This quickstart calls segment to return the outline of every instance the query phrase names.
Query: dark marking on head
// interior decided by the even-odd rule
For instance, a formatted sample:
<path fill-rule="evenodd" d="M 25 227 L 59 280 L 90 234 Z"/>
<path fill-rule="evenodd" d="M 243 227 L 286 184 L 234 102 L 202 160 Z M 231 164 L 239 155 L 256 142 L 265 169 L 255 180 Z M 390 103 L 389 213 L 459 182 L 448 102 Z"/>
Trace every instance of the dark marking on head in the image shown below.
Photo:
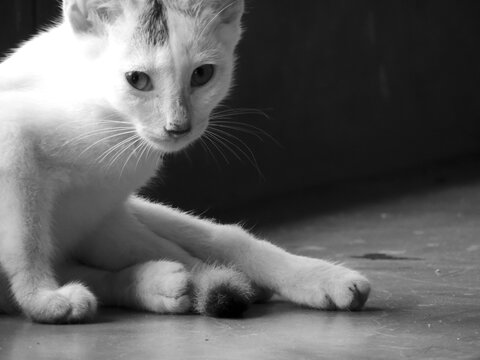
<path fill-rule="evenodd" d="M 162 0 L 146 0 L 146 9 L 141 18 L 141 32 L 145 37 L 148 44 L 156 46 L 165 44 L 168 39 L 169 33 L 166 14 L 166 8 Z"/>

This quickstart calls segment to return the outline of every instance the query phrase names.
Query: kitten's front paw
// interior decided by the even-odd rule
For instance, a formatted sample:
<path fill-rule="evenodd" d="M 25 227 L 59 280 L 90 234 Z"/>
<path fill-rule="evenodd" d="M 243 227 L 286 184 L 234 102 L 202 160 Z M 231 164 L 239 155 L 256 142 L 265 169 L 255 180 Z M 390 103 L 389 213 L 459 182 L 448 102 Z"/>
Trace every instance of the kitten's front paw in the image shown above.
<path fill-rule="evenodd" d="M 73 283 L 64 286 L 56 290 L 43 290 L 26 304 L 22 306 L 26 315 L 36 322 L 47 323 L 54 323 L 58 324 L 83 322 L 92 318 L 96 312 L 97 306 L 97 301 L 95 297 L 84 285 Z"/>
<path fill-rule="evenodd" d="M 290 300 L 296 303 L 323 310 L 350 310 L 352 311 L 361 310 L 367 301 L 370 291 L 370 283 L 363 275 L 342 266 L 323 263 L 319 266 L 315 266 L 299 271 L 296 275 L 296 283 L 283 289 L 283 295 Z"/>
<path fill-rule="evenodd" d="M 135 306 L 141 309 L 157 313 L 185 313 L 189 311 L 191 307 L 190 291 L 191 287 L 190 275 L 183 265 L 174 262 L 162 261 L 150 262 L 137 266 L 135 270 L 136 274 L 135 295 Z"/>

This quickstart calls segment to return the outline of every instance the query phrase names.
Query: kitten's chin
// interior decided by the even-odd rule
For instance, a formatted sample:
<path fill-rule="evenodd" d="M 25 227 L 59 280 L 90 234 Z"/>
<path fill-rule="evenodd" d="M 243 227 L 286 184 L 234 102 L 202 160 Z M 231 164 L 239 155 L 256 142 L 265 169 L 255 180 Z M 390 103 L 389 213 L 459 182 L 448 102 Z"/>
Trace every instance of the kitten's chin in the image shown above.
<path fill-rule="evenodd" d="M 147 128 L 141 126 L 137 126 L 137 132 L 146 142 L 159 151 L 166 154 L 178 152 L 186 148 L 200 138 L 205 131 L 208 125 L 208 119 L 195 125 L 189 132 L 181 134 L 174 134 L 163 131 L 152 131 Z"/>
<path fill-rule="evenodd" d="M 181 151 L 187 147 L 200 137 L 200 135 L 191 134 L 187 134 L 179 137 L 173 137 L 166 134 L 158 135 L 151 134 L 147 133 L 143 133 L 139 135 L 146 140 L 150 145 L 159 151 L 163 153 L 173 153 Z"/>

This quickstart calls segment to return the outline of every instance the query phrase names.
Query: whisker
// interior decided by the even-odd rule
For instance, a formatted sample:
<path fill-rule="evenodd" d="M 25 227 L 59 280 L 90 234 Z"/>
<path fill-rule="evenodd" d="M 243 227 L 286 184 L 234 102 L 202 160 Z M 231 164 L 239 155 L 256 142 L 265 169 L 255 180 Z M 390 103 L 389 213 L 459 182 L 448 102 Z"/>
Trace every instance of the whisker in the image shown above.
<path fill-rule="evenodd" d="M 253 159 L 254 157 L 254 156 L 253 152 L 247 144 L 246 146 L 246 143 L 234 135 L 223 130 L 216 128 L 218 129 L 212 129 L 224 135 L 234 139 L 236 140 L 247 149 L 252 157 Z M 237 144 L 233 143 L 233 140 L 231 144 L 239 146 Z M 223 139 L 227 140 L 226 138 Z"/>
<path fill-rule="evenodd" d="M 250 155 L 250 156 L 237 144 L 233 141 L 221 136 L 217 133 L 216 135 L 233 146 L 245 156 L 245 157 L 250 163 L 258 172 L 260 176 L 264 179 L 266 178 L 264 176 L 260 169 L 258 162 L 253 152 L 250 147 L 237 137 L 225 131 L 218 129 L 212 129 L 224 135 L 234 139 L 240 142 L 240 144 L 244 146 L 246 150 Z"/>
<path fill-rule="evenodd" d="M 218 124 L 222 126 L 227 125 L 231 126 L 231 128 L 240 131 L 251 134 L 259 138 L 261 134 L 266 137 L 280 147 L 283 148 L 282 144 L 273 136 L 263 129 L 251 124 L 237 121 L 229 120 L 219 120 L 215 119 L 209 123 L 212 127 Z M 251 128 L 252 132 L 250 132 L 245 129 L 241 129 L 241 127 Z"/>
<path fill-rule="evenodd" d="M 126 139 L 125 139 L 111 147 L 111 148 L 104 151 L 96 160 L 97 161 L 100 163 L 104 160 L 113 152 L 124 144 L 129 142 L 137 137 L 137 135 L 133 135 Z"/>
<path fill-rule="evenodd" d="M 252 130 L 241 128 L 243 127 L 232 125 L 234 126 L 228 125 L 226 125 L 214 122 L 211 122 L 210 125 L 212 128 L 221 129 L 233 130 L 241 132 L 246 133 L 255 137 L 260 141 L 264 141 L 264 140 L 259 134 L 259 133 Z"/>
<path fill-rule="evenodd" d="M 136 138 L 137 137 L 136 133 L 128 138 L 116 144 L 112 147 L 108 149 L 104 152 L 95 160 L 99 162 L 99 163 L 104 161 L 112 152 L 114 152 L 120 147 Z"/>
<path fill-rule="evenodd" d="M 137 141 L 140 140 L 140 144 L 135 146 L 134 147 L 130 154 L 126 159 L 122 168 L 120 172 L 120 177 L 122 176 L 123 172 L 129 161 L 132 157 L 133 156 L 141 150 L 144 145 L 144 140 L 141 138 L 140 138 L 133 143 L 139 142 Z M 137 165 L 138 163 L 138 159 L 141 157 L 139 156 L 137 160 Z"/>
<path fill-rule="evenodd" d="M 215 110 L 212 112 L 212 116 L 218 116 L 231 115 L 235 116 L 242 115 L 259 115 L 264 117 L 270 120 L 270 118 L 268 114 L 264 111 L 259 109 L 249 108 L 230 108 L 226 107 L 228 108 L 224 110 Z"/>
<path fill-rule="evenodd" d="M 212 158 L 216 164 L 217 168 L 220 169 L 220 165 L 217 160 L 216 158 L 208 146 L 208 145 L 206 142 L 206 136 L 201 138 L 200 139 L 200 143 L 202 147 Z"/>
<path fill-rule="evenodd" d="M 143 140 L 142 143 L 143 144 L 141 148 L 139 149 L 141 150 L 136 162 L 135 167 L 135 171 L 136 171 L 140 162 L 140 161 L 145 153 L 146 152 L 147 152 L 146 157 L 148 160 L 148 154 L 150 146 L 147 142 L 142 139 Z M 143 146 L 143 150 L 142 148 Z"/>
<path fill-rule="evenodd" d="M 151 157 L 153 153 L 154 155 L 156 151 L 156 149 L 150 144 L 148 144 L 148 151 L 146 157 L 147 158 Z"/>
<path fill-rule="evenodd" d="M 220 154 L 224 159 L 227 164 L 230 164 L 228 158 L 221 149 L 215 142 L 215 136 L 209 131 L 208 130 L 205 134 L 205 139 L 209 141 L 209 142 Z M 216 158 L 212 155 L 213 158 L 216 159 Z"/>
<path fill-rule="evenodd" d="M 121 127 L 117 124 L 125 125 L 122 127 L 134 128 L 132 124 L 130 124 L 127 122 L 123 121 L 103 119 L 104 120 L 96 120 L 94 123 L 82 120 L 78 120 L 76 121 L 74 120 L 59 124 L 55 128 L 60 129 L 63 127 L 67 127 L 70 129 L 74 126 L 77 128 L 84 128 L 86 127 L 95 128 L 91 130 L 102 130 L 100 129 L 94 129 L 99 125 L 105 125 L 103 124 L 114 125 L 116 128 Z"/>
<path fill-rule="evenodd" d="M 61 145 L 63 147 L 80 141 L 96 135 L 106 134 L 111 133 L 128 130 L 133 131 L 131 127 L 127 128 L 113 128 L 97 129 L 84 133 L 81 134 L 67 141 Z"/>
<path fill-rule="evenodd" d="M 135 146 L 135 144 L 142 140 L 142 139 L 137 136 L 136 137 L 137 139 L 130 141 L 130 143 L 115 155 L 112 159 L 107 166 L 107 169 L 111 169 L 117 160 L 127 151 L 133 146 Z"/>
<path fill-rule="evenodd" d="M 99 140 L 90 145 L 79 154 L 78 157 L 80 157 L 86 152 L 93 147 L 103 141 L 116 137 L 133 133 L 134 132 L 130 130 L 130 131 L 123 132 L 114 134 L 106 137 L 102 138 Z"/>
<path fill-rule="evenodd" d="M 229 141 L 227 142 L 225 138 L 211 131 L 210 134 L 217 142 L 223 146 L 228 150 L 240 161 L 242 161 L 242 158 L 231 148 L 231 144 L 229 147 Z"/>

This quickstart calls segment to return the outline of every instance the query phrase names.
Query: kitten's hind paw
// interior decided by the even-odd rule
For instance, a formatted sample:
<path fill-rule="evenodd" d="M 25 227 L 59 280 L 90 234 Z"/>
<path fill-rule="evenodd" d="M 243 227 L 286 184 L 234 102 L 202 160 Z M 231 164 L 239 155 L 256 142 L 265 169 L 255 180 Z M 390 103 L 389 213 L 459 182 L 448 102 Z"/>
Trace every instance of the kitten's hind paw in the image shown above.
<path fill-rule="evenodd" d="M 254 292 L 250 280 L 243 274 L 231 268 L 223 267 L 205 267 L 196 271 L 194 278 L 194 310 L 198 313 L 209 316 L 221 318 L 240 318 L 252 302 Z"/>
<path fill-rule="evenodd" d="M 97 307 L 97 301 L 95 297 L 83 284 L 73 283 L 64 286 L 56 290 L 43 290 L 27 304 L 23 304 L 22 307 L 26 315 L 36 322 L 58 324 L 74 323 L 83 322 L 89 320 L 95 315 Z"/>
<path fill-rule="evenodd" d="M 190 290 L 191 288 L 190 275 L 183 265 L 174 262 L 162 261 L 154 261 L 136 266 L 132 269 L 135 274 L 135 282 L 134 287 L 133 301 L 132 307 L 157 313 L 170 313 L 175 314 L 186 313 L 191 309 Z"/>

